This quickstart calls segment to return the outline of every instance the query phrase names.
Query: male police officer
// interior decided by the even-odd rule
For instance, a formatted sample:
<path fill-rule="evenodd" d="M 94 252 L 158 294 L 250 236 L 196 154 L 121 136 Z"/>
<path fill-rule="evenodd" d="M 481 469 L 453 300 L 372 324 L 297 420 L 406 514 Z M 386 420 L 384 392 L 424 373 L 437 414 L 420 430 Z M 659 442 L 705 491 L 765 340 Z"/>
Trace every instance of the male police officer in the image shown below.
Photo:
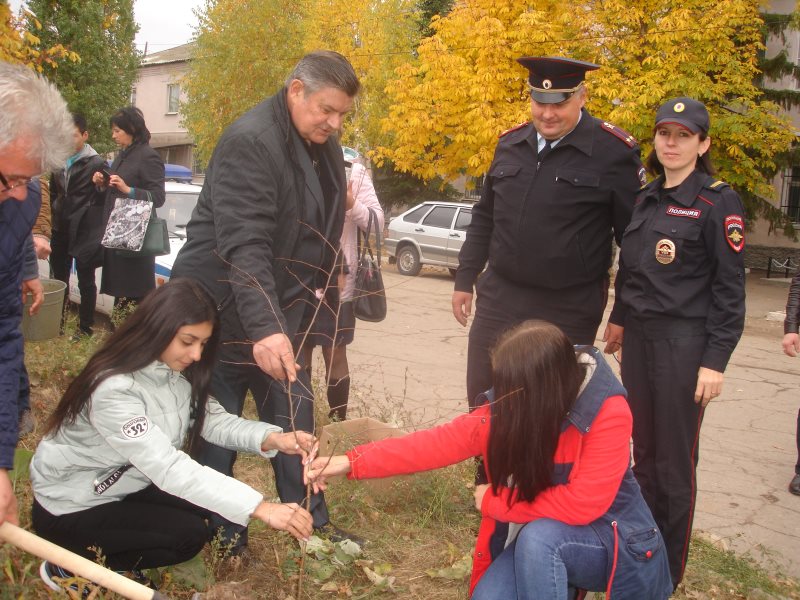
<path fill-rule="evenodd" d="M 478 395 L 492 386 L 489 352 L 500 332 L 526 319 L 540 318 L 558 325 L 576 344 L 593 344 L 606 304 L 613 235 L 618 244 L 631 216 L 634 195 L 645 180 L 637 141 L 617 127 L 592 117 L 583 107 L 586 101 L 585 73 L 600 67 L 590 63 L 558 57 L 523 57 L 517 61 L 529 70 L 532 121 L 507 131 L 501 136 L 460 255 L 451 307 L 455 317 L 464 327 L 471 312 L 473 289 L 477 279 L 476 315 L 469 334 L 467 381 L 468 402 L 473 409 Z"/>

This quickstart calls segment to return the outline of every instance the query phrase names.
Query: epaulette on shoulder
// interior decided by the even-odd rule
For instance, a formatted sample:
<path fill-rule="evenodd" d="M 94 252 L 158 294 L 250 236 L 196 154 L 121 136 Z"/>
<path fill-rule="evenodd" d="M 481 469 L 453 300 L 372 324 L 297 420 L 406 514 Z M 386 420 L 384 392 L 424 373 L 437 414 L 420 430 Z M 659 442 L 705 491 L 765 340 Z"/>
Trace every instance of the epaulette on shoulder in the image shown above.
<path fill-rule="evenodd" d="M 713 190 L 720 191 L 725 188 L 730 187 L 729 184 L 721 180 L 717 180 L 710 183 L 706 184 L 706 187 Z"/>
<path fill-rule="evenodd" d="M 638 141 L 630 134 L 626 131 L 608 122 L 601 122 L 601 129 L 610 133 L 622 141 L 627 145 L 632 148 L 638 144 Z"/>
<path fill-rule="evenodd" d="M 499 135 L 499 138 L 501 138 L 528 125 L 531 121 L 528 121 L 515 126 L 504 131 Z"/>

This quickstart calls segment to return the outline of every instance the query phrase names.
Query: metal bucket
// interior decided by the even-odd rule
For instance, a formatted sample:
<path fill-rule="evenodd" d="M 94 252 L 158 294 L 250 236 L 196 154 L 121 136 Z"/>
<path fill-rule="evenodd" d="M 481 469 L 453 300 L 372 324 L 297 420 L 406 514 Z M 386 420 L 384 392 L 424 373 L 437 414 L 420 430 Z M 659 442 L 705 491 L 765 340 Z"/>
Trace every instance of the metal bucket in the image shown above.
<path fill-rule="evenodd" d="M 55 338 L 60 334 L 60 330 L 66 284 L 62 281 L 50 279 L 40 279 L 44 290 L 44 300 L 36 316 L 30 316 L 29 311 L 32 299 L 28 296 L 23 310 L 22 329 L 25 341 L 37 341 Z"/>

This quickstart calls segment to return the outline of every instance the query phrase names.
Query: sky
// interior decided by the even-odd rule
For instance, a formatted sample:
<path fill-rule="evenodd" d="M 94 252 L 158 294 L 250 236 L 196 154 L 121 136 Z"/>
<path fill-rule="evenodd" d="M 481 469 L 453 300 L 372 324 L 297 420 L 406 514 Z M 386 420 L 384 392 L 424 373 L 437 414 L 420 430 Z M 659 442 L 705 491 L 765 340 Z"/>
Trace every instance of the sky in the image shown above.
<path fill-rule="evenodd" d="M 143 51 L 147 42 L 147 53 L 160 51 L 186 43 L 191 39 L 197 20 L 193 13 L 193 8 L 200 8 L 205 4 L 203 0 L 134 0 L 134 16 L 141 29 L 136 36 L 135 41 L 138 49 Z M 16 12 L 24 0 L 9 0 L 12 11 Z"/>

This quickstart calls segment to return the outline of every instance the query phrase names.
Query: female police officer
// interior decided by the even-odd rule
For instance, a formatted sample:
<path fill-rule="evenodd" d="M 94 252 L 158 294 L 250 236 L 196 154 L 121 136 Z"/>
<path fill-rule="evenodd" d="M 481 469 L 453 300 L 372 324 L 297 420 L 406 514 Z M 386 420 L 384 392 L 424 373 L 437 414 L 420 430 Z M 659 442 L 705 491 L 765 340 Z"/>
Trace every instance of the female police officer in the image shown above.
<path fill-rule="evenodd" d="M 677 98 L 662 104 L 656 115 L 654 149 L 647 160 L 647 167 L 657 178 L 639 191 L 630 223 L 624 234 L 616 285 L 617 301 L 604 337 L 608 354 L 621 347 L 624 333 L 624 355 L 621 371 L 633 415 L 634 471 L 645 498 L 665 539 L 674 586 L 681 582 L 687 556 L 696 492 L 695 481 L 699 433 L 705 406 L 721 392 L 725 367 L 742 333 L 745 313 L 743 206 L 739 197 L 727 184 L 712 178 L 713 167 L 708 157 L 710 116 L 703 104 L 690 98 Z"/>

